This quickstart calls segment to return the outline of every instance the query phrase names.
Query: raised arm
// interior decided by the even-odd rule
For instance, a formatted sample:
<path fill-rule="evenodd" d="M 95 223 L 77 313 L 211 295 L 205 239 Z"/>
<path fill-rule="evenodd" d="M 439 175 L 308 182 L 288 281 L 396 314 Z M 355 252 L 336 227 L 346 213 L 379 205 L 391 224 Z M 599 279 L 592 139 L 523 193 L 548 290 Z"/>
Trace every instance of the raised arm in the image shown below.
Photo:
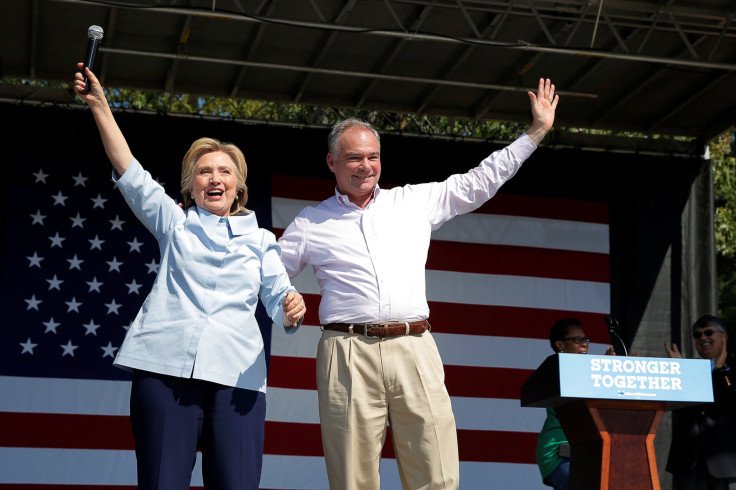
<path fill-rule="evenodd" d="M 559 100 L 559 96 L 555 94 L 555 87 L 549 79 L 540 79 L 537 93 L 530 91 L 528 93 L 531 103 L 531 107 L 533 119 L 531 127 L 525 133 L 531 138 L 535 145 L 539 145 L 547 133 L 552 127 L 555 117 L 555 113 Z"/>
<path fill-rule="evenodd" d="M 106 153 L 117 173 L 122 176 L 128 168 L 133 158 L 132 153 L 115 119 L 107 101 L 100 83 L 93 73 L 81 63 L 78 63 L 78 67 L 85 70 L 91 88 L 86 95 L 81 92 L 85 85 L 81 71 L 75 74 L 75 89 L 79 97 L 87 103 L 91 110 L 98 128 Z"/>

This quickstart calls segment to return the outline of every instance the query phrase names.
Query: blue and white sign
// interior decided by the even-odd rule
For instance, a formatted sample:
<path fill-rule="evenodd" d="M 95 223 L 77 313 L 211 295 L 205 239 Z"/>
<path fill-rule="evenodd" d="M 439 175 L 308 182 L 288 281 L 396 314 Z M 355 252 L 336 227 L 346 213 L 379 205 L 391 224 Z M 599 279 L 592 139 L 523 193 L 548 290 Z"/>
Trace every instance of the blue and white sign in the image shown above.
<path fill-rule="evenodd" d="M 659 401 L 676 402 L 713 402 L 710 360 L 701 359 L 683 359 L 559 354 L 560 397 Z"/>

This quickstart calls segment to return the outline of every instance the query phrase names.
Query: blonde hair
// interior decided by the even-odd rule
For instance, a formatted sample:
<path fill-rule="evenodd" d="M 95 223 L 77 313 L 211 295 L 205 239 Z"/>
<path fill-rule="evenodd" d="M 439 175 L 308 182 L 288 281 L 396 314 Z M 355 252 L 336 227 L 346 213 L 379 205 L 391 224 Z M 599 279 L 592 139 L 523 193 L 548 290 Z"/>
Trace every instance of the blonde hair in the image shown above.
<path fill-rule="evenodd" d="M 248 197 L 247 188 L 245 184 L 247 176 L 247 165 L 242 151 L 232 143 L 224 143 L 216 139 L 204 137 L 194 141 L 182 160 L 181 185 L 181 192 L 183 199 L 183 209 L 187 210 L 196 204 L 191 194 L 194 167 L 201 156 L 214 152 L 221 152 L 229 156 L 233 163 L 237 180 L 237 194 L 230 210 L 230 215 L 240 214 L 246 210 L 245 206 Z"/>

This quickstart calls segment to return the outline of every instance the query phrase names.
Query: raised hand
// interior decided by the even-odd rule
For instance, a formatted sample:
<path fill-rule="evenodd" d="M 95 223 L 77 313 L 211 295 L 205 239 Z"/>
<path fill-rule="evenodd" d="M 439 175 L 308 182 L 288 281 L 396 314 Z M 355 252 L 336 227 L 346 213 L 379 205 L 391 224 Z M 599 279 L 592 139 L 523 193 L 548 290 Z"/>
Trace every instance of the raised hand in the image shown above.
<path fill-rule="evenodd" d="M 103 104 L 107 106 L 107 101 L 100 83 L 92 71 L 81 62 L 76 64 L 79 68 L 84 70 L 87 77 L 87 85 L 89 85 L 89 92 L 85 94 L 81 92 L 85 87 L 84 77 L 80 71 L 75 74 L 74 88 L 78 96 L 86 102 L 90 106 Z"/>
<path fill-rule="evenodd" d="M 669 358 L 683 358 L 683 357 L 675 343 L 672 343 L 671 349 L 669 345 L 669 344 L 666 340 L 664 344 L 666 352 Z"/>
<path fill-rule="evenodd" d="M 537 145 L 541 142 L 547 132 L 551 129 L 554 122 L 556 109 L 559 102 L 559 96 L 555 94 L 555 87 L 549 79 L 540 78 L 536 95 L 532 90 L 528 92 L 531 104 L 531 108 L 533 120 L 532 125 L 526 133 Z"/>

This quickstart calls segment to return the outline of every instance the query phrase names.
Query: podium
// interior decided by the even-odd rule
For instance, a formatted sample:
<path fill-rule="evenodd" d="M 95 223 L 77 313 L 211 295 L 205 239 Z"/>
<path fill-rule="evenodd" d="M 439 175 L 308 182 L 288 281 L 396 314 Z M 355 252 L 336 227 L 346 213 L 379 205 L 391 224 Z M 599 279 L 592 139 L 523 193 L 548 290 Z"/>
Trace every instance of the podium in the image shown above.
<path fill-rule="evenodd" d="M 555 354 L 548 357 L 521 387 L 521 406 L 554 408 L 570 445 L 570 490 L 659 490 L 660 486 L 653 442 L 664 411 L 713 401 L 710 361 L 700 359 L 675 359 L 584 355 L 578 354 Z"/>

